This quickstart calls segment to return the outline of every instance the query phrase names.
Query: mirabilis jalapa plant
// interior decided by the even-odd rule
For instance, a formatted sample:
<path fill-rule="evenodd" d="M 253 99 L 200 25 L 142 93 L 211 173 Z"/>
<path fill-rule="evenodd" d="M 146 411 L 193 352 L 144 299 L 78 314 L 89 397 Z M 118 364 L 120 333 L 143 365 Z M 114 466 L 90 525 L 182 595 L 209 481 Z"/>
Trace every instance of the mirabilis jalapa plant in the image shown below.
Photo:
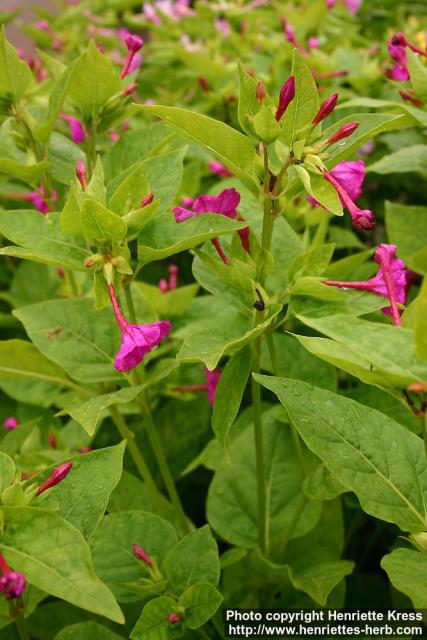
<path fill-rule="evenodd" d="M 224 13 L 208 3 L 145 3 L 141 14 L 126 12 L 98 17 L 96 3 L 72 4 L 58 25 L 54 17 L 38 26 L 46 52 L 24 61 L 2 34 L 0 43 L 1 185 L 2 322 L 6 333 L 0 343 L 0 385 L 4 393 L 1 463 L 0 623 L 15 624 L 21 638 L 51 636 L 50 619 L 59 620 L 56 639 L 74 634 L 133 639 L 223 637 L 221 607 L 361 607 L 354 584 L 373 592 L 363 567 L 370 550 L 359 521 L 380 544 L 373 554 L 406 607 L 427 607 L 425 405 L 427 382 L 425 314 L 426 208 L 387 202 L 384 218 L 382 198 L 364 186 L 367 170 L 382 175 L 400 169 L 402 149 L 381 156 L 381 139 L 372 163 L 365 146 L 382 133 L 390 146 L 410 128 L 415 137 L 426 123 L 423 104 L 359 98 L 352 73 L 326 64 L 321 43 L 340 23 L 353 25 L 360 2 L 322 2 L 313 15 L 293 6 L 284 16 L 268 3 L 238 3 Z M 397 33 L 392 45 L 405 48 L 407 95 L 421 101 L 424 50 L 412 44 L 414 38 Z M 162 55 L 174 60 L 169 93 L 164 92 Z M 383 68 L 385 52 L 372 82 L 396 83 Z M 94 39 L 76 55 L 83 27 Z M 261 48 L 272 59 L 270 73 L 256 55 Z M 165 96 L 162 106 L 145 94 L 148 88 Z M 300 26 L 318 23 L 321 14 L 324 30 Z"/>

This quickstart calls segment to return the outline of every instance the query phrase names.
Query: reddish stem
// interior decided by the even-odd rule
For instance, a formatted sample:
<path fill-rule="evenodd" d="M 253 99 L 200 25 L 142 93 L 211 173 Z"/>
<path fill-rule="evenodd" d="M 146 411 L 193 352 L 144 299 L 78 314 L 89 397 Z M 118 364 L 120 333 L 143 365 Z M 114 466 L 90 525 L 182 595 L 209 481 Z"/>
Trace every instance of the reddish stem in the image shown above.
<path fill-rule="evenodd" d="M 220 245 L 219 238 L 215 238 L 211 240 L 211 241 L 217 252 L 224 264 L 228 265 L 229 264 L 229 260 L 228 259 L 224 253 Z"/>
<path fill-rule="evenodd" d="M 10 570 L 7 564 L 3 555 L 3 554 L 0 553 L 0 568 L 2 572 L 3 575 L 5 575 L 10 572 Z"/>

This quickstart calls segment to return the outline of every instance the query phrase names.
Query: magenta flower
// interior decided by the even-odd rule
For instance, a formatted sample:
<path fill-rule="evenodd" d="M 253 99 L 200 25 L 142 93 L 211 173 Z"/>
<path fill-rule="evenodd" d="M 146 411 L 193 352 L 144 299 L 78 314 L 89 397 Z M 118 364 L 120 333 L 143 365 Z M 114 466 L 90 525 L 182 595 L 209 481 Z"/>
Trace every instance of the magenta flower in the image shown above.
<path fill-rule="evenodd" d="M 138 63 L 135 68 L 135 59 L 137 52 L 141 49 L 143 45 L 143 39 L 136 35 L 129 34 L 125 36 L 125 42 L 128 49 L 127 57 L 124 63 L 123 68 L 120 74 L 120 78 L 124 79 L 123 78 L 137 68 L 138 68 L 140 62 L 140 58 Z"/>
<path fill-rule="evenodd" d="M 393 324 L 400 327 L 400 314 L 397 303 L 405 304 L 407 295 L 408 289 L 412 281 L 412 273 L 406 269 L 405 263 L 396 257 L 397 246 L 389 244 L 382 244 L 376 249 L 374 259 L 381 266 L 375 275 L 367 281 L 346 282 L 326 280 L 326 284 L 342 288 L 348 288 L 367 291 L 389 299 L 390 306 L 383 308 L 382 311 L 393 318 Z"/>
<path fill-rule="evenodd" d="M 352 198 L 358 198 L 361 194 L 361 185 L 364 175 L 364 168 L 362 173 L 360 167 L 348 167 L 341 169 L 338 176 L 332 172 L 337 168 L 329 172 L 327 171 L 323 172 L 324 177 L 335 188 L 343 206 L 347 208 L 352 218 L 353 225 L 357 228 L 368 230 L 372 228 L 375 224 L 375 217 L 371 210 L 362 210 L 354 203 Z M 346 164 L 356 165 L 360 163 L 364 164 L 363 161 L 356 161 L 352 163 L 340 163 L 341 165 Z"/>
<path fill-rule="evenodd" d="M 216 175 L 222 176 L 225 177 L 233 177 L 234 175 L 229 169 L 220 163 L 216 161 L 211 161 L 208 165 L 210 170 Z"/>
<path fill-rule="evenodd" d="M 73 141 L 77 144 L 82 144 L 85 140 L 85 132 L 83 124 L 81 121 L 74 117 L 66 114 L 61 114 L 60 117 L 61 119 L 69 124 L 70 132 L 70 136 Z"/>
<path fill-rule="evenodd" d="M 308 55 L 304 48 L 300 44 L 297 40 L 295 35 L 295 31 L 293 27 L 288 23 L 286 19 L 282 15 L 281 19 L 281 23 L 285 39 L 287 41 L 291 44 L 298 49 L 303 56 L 307 56 Z"/>
<path fill-rule="evenodd" d="M 224 18 L 219 17 L 215 21 L 214 23 L 216 31 L 226 38 L 229 37 L 230 33 L 230 26 L 228 21 Z"/>
<path fill-rule="evenodd" d="M 26 586 L 26 580 L 23 574 L 15 571 L 11 571 L 4 557 L 0 552 L 0 568 L 3 576 L 0 579 L 0 592 L 4 595 L 6 599 L 13 599 L 21 596 L 25 590 Z"/>
<path fill-rule="evenodd" d="M 178 623 L 181 621 L 181 617 L 178 613 L 174 612 L 173 612 L 168 616 L 168 620 L 169 624 L 173 625 Z"/>
<path fill-rule="evenodd" d="M 319 39 L 315 36 L 310 36 L 308 39 L 308 45 L 310 50 L 313 50 L 318 48 L 319 46 Z"/>
<path fill-rule="evenodd" d="M 71 462 L 67 462 L 55 468 L 51 475 L 41 484 L 36 493 L 36 497 L 40 495 L 47 490 L 51 488 L 61 482 L 68 474 L 71 470 L 73 463 Z"/>
<path fill-rule="evenodd" d="M 147 552 L 140 546 L 137 544 L 133 544 L 132 546 L 134 553 L 137 558 L 141 560 L 145 563 L 147 567 L 151 568 L 153 567 L 153 563 L 151 558 Z"/>
<path fill-rule="evenodd" d="M 149 205 L 153 202 L 155 196 L 154 192 L 151 192 L 145 196 L 141 201 L 140 206 L 140 208 L 144 208 Z"/>
<path fill-rule="evenodd" d="M 221 375 L 221 371 L 217 369 L 211 371 L 206 368 L 205 370 L 206 382 L 206 389 L 210 405 L 213 406 L 215 398 L 216 390 Z"/>
<path fill-rule="evenodd" d="M 353 200 L 357 200 L 362 194 L 362 187 L 365 176 L 365 163 L 361 159 L 356 161 L 343 161 L 339 163 L 329 172 L 339 183 Z"/>
<path fill-rule="evenodd" d="M 110 283 L 109 288 L 110 297 L 114 313 L 121 332 L 121 346 L 119 351 L 116 355 L 114 366 L 119 371 L 125 371 L 130 370 L 140 364 L 144 357 L 170 333 L 171 325 L 169 321 L 161 321 L 148 324 L 131 324 L 127 322 L 123 316 L 116 297 L 114 287 Z"/>
<path fill-rule="evenodd" d="M 409 78 L 409 73 L 407 65 L 407 57 L 405 45 L 399 44 L 400 40 L 395 36 L 389 39 L 388 50 L 390 55 L 395 62 L 392 68 L 385 72 L 386 77 L 398 81 L 407 81 Z"/>
<path fill-rule="evenodd" d="M 354 15 L 357 13 L 361 5 L 362 0 L 343 0 L 344 4 L 348 10 L 348 11 Z"/>
<path fill-rule="evenodd" d="M 323 101 L 317 113 L 312 121 L 313 124 L 317 124 L 324 120 L 334 110 L 338 100 L 339 94 L 335 93 L 330 96 Z"/>
<path fill-rule="evenodd" d="M 182 207 L 187 208 L 192 207 L 194 203 L 194 199 L 188 196 L 187 196 L 182 199 L 181 204 Z"/>
<path fill-rule="evenodd" d="M 290 103 L 295 97 L 295 80 L 294 76 L 290 76 L 284 84 L 282 85 L 279 96 L 279 102 L 275 117 L 278 122 L 285 112 Z"/>
<path fill-rule="evenodd" d="M 5 429 L 12 430 L 16 429 L 19 425 L 19 423 L 18 419 L 14 416 L 10 416 L 5 418 L 3 422 L 3 426 Z"/>
<path fill-rule="evenodd" d="M 157 14 L 154 8 L 150 3 L 146 2 L 143 4 L 143 8 L 142 17 L 153 24 L 158 26 L 161 25 L 161 20 Z"/>

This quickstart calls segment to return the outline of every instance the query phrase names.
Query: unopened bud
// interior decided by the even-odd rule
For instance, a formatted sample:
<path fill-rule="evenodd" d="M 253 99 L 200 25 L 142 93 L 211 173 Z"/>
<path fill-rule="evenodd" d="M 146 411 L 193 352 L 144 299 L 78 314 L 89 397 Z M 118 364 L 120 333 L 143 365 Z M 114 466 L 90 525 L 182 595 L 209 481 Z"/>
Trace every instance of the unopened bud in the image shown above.
<path fill-rule="evenodd" d="M 263 102 L 266 96 L 266 90 L 262 82 L 263 81 L 258 81 L 258 83 L 256 89 L 256 99 L 261 103 Z"/>
<path fill-rule="evenodd" d="M 177 288 L 179 270 L 178 266 L 172 263 L 169 267 L 169 276 L 170 274 L 169 283 L 169 290 L 173 290 Z"/>
<path fill-rule="evenodd" d="M 278 107 L 275 116 L 276 120 L 279 121 L 283 115 L 290 103 L 295 97 L 295 80 L 294 76 L 290 76 L 286 82 L 283 85 L 280 91 Z"/>
<path fill-rule="evenodd" d="M 358 122 L 351 122 L 353 123 L 348 123 L 344 125 L 334 134 L 327 139 L 327 144 L 332 144 L 338 141 L 348 137 L 358 128 L 359 124 Z"/>
<path fill-rule="evenodd" d="M 53 449 L 57 449 L 57 445 L 55 436 L 53 434 L 49 434 L 48 437 L 48 442 L 51 448 Z"/>
<path fill-rule="evenodd" d="M 67 462 L 57 467 L 53 472 L 47 479 L 38 489 L 36 495 L 37 496 L 41 495 L 45 491 L 61 482 L 68 474 L 73 466 L 73 462 Z"/>
<path fill-rule="evenodd" d="M 154 198 L 154 192 L 150 192 L 149 194 L 144 197 L 141 201 L 140 206 L 140 208 L 143 208 L 149 205 L 153 202 Z"/>
<path fill-rule="evenodd" d="M 143 39 L 138 36 L 139 35 L 128 34 L 125 38 L 125 42 L 127 47 L 129 51 L 135 53 L 141 49 L 143 45 Z"/>
<path fill-rule="evenodd" d="M 416 383 L 411 383 L 407 388 L 408 391 L 411 392 L 418 394 L 422 394 L 427 391 L 427 382 L 414 382 Z"/>
<path fill-rule="evenodd" d="M 149 568 L 153 568 L 153 564 L 152 560 L 149 555 L 142 547 L 137 544 L 132 545 L 135 556 L 144 562 Z"/>
<path fill-rule="evenodd" d="M 15 571 L 10 571 L 3 575 L 0 579 L 0 592 L 4 594 L 5 598 L 8 600 L 20 597 L 25 590 L 26 586 L 26 582 L 25 578 L 23 574 Z"/>
<path fill-rule="evenodd" d="M 65 270 L 63 268 L 59 267 L 57 267 L 56 270 L 56 272 L 59 278 L 64 279 L 65 277 Z"/>
<path fill-rule="evenodd" d="M 339 94 L 335 93 L 330 96 L 323 101 L 316 115 L 312 121 L 313 124 L 317 124 L 324 120 L 330 113 L 334 110 L 338 100 Z"/>
<path fill-rule="evenodd" d="M 86 190 L 87 184 L 87 177 L 86 168 L 84 163 L 80 158 L 77 162 L 76 167 L 76 175 L 80 183 L 83 190 Z"/>
<path fill-rule="evenodd" d="M 206 93 L 209 91 L 209 86 L 206 79 L 202 76 L 201 75 L 198 79 L 199 84 L 203 91 Z"/>
<path fill-rule="evenodd" d="M 174 612 L 169 615 L 168 620 L 169 624 L 173 625 L 179 623 L 181 620 L 181 618 L 179 614 L 175 612 Z"/>
<path fill-rule="evenodd" d="M 396 46 L 405 46 L 409 43 L 403 33 L 399 32 L 394 35 L 391 39 L 391 43 Z"/>
<path fill-rule="evenodd" d="M 10 416 L 5 418 L 3 422 L 3 426 L 5 429 L 12 430 L 16 429 L 19 425 L 19 423 L 18 419 L 14 416 Z"/>
<path fill-rule="evenodd" d="M 159 288 L 162 293 L 166 293 L 169 289 L 169 285 L 166 279 L 165 278 L 161 278 L 159 282 Z"/>
<path fill-rule="evenodd" d="M 137 89 L 138 85 L 138 83 L 134 82 L 136 83 L 132 83 L 123 89 L 122 92 L 123 96 L 127 97 L 128 96 L 132 95 L 133 92 Z"/>

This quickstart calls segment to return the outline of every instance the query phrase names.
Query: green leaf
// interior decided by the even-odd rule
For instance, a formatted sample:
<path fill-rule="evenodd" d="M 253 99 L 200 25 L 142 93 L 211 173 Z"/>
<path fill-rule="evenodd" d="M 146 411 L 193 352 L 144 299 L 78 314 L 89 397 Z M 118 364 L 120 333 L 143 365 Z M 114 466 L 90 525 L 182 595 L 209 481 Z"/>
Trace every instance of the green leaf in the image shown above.
<path fill-rule="evenodd" d="M 390 154 L 385 155 L 375 162 L 369 165 L 367 171 L 383 175 L 408 173 L 409 172 L 414 173 L 427 174 L 427 146 L 419 144 L 405 147 Z"/>
<path fill-rule="evenodd" d="M 390 242 L 397 245 L 398 249 L 398 257 L 404 260 L 409 267 L 420 273 L 427 273 L 427 256 L 425 253 L 425 249 L 427 242 L 427 207 L 402 205 L 402 204 L 386 202 L 386 225 L 388 237 Z"/>
<path fill-rule="evenodd" d="M 12 96 L 16 105 L 20 101 L 27 87 L 32 81 L 32 76 L 31 71 L 27 63 L 19 58 L 17 51 L 6 39 L 4 25 L 0 33 L 0 94 L 3 96 Z"/>
<path fill-rule="evenodd" d="M 90 640 L 120 640 L 124 637 L 118 634 L 94 621 L 86 621 L 73 624 L 63 627 L 59 633 L 55 636 L 55 640 L 85 640 L 90 638 Z"/>
<path fill-rule="evenodd" d="M 160 260 L 181 252 L 195 247 L 210 239 L 221 236 L 229 232 L 236 231 L 247 226 L 247 222 L 241 222 L 232 220 L 223 215 L 211 214 L 207 213 L 195 216 L 181 223 L 177 223 L 171 212 L 158 215 L 147 222 L 139 236 L 138 254 L 140 262 L 144 265 L 150 262 Z"/>
<path fill-rule="evenodd" d="M 418 359 L 414 351 L 413 336 L 412 331 L 402 328 L 397 329 L 393 326 L 344 315 L 332 315 L 328 317 L 316 318 L 308 318 L 299 314 L 298 318 L 305 324 L 331 338 L 350 350 L 353 354 L 370 363 L 371 369 L 383 376 L 385 385 L 403 387 L 413 382 L 420 382 L 427 379 L 427 365 Z"/>
<path fill-rule="evenodd" d="M 399 548 L 392 551 L 381 559 L 381 566 L 387 573 L 394 587 L 409 597 L 415 609 L 425 609 L 427 606 L 427 556 L 413 549 Z"/>
<path fill-rule="evenodd" d="M 0 492 L 7 488 L 13 481 L 15 476 L 15 464 L 13 460 L 7 454 L 0 450 Z"/>
<path fill-rule="evenodd" d="M 414 304 L 414 309 L 413 326 L 415 347 L 415 351 L 418 357 L 422 358 L 425 362 L 427 359 L 427 278 L 424 278 L 420 292 Z"/>
<path fill-rule="evenodd" d="M 272 305 L 265 310 L 264 315 L 254 327 L 251 319 L 247 316 L 240 313 L 235 307 L 223 301 L 217 296 L 207 296 L 196 299 L 193 307 L 206 312 L 194 322 L 190 320 L 183 328 L 176 332 L 176 336 L 183 339 L 183 343 L 177 357 L 180 362 L 203 362 L 209 370 L 215 369 L 221 358 L 225 355 L 234 353 L 261 335 L 277 316 L 281 310 L 281 305 Z"/>
<path fill-rule="evenodd" d="M 165 596 L 150 600 L 144 607 L 140 617 L 130 635 L 131 640 L 170 640 L 184 636 L 184 630 L 181 625 L 177 625 L 171 626 L 168 621 L 169 615 L 175 611 L 176 607 L 175 601 L 172 598 Z"/>
<path fill-rule="evenodd" d="M 85 271 L 83 264 L 85 259 L 90 256 L 90 251 L 74 242 L 70 242 L 60 229 L 60 214 L 52 213 L 44 217 L 34 210 L 0 211 L 0 230 L 7 238 L 18 246 L 1 247 L 0 255 L 8 255 L 43 263 L 57 265 L 76 270 Z M 37 237 L 37 244 L 33 241 Z"/>
<path fill-rule="evenodd" d="M 253 130 L 249 124 L 260 110 L 262 107 L 256 96 L 257 80 L 247 73 L 239 60 L 238 64 L 239 80 L 239 92 L 238 115 L 239 123 L 242 129 L 247 135 L 252 136 L 253 134 Z M 267 94 L 262 105 L 270 107 L 274 106 L 271 97 Z"/>
<path fill-rule="evenodd" d="M 55 180 L 68 187 L 71 181 L 75 179 L 76 171 L 76 165 L 78 160 L 86 161 L 86 155 L 80 147 L 66 136 L 58 132 L 54 132 L 49 136 L 48 159 L 49 173 Z"/>
<path fill-rule="evenodd" d="M 146 511 L 123 511 L 115 513 L 110 513 L 101 523 L 94 533 L 90 541 L 95 569 L 101 578 L 110 588 L 120 601 L 129 602 L 141 599 L 141 594 L 130 588 L 134 584 L 145 585 L 150 577 L 147 566 L 134 555 L 132 544 L 138 544 L 146 551 L 158 567 L 164 559 L 169 549 L 173 548 L 177 540 L 177 536 L 174 528 L 171 524 L 153 513 Z"/>
<path fill-rule="evenodd" d="M 57 515 L 50 513 L 40 513 L 33 511 L 21 516 L 9 524 L 0 546 L 8 562 L 17 571 L 23 572 L 28 582 L 54 596 L 65 600 L 76 606 L 90 611 L 119 623 L 125 622 L 122 613 L 109 589 L 102 583 L 93 570 L 89 548 L 81 533 L 70 524 Z"/>
<path fill-rule="evenodd" d="M 102 244 L 113 243 L 119 243 L 124 240 L 127 230 L 127 225 L 123 218 L 108 209 L 101 204 L 87 198 L 83 200 L 80 211 L 80 215 L 83 231 L 89 243 L 98 243 Z"/>
<path fill-rule="evenodd" d="M 113 64 L 109 56 L 106 56 L 99 51 L 92 40 L 87 49 L 80 57 L 74 66 L 69 85 L 67 97 L 74 103 L 87 121 L 92 119 L 112 96 L 120 93 L 122 84 L 116 69 Z"/>
<path fill-rule="evenodd" d="M 122 472 L 125 443 L 123 442 L 115 446 L 98 449 L 72 459 L 73 465 L 71 470 L 67 477 L 50 491 L 37 500 L 37 505 L 43 508 L 60 505 L 58 514 L 81 531 L 85 538 L 88 538 L 99 524 L 106 510 L 110 494 L 119 482 Z M 49 476 L 57 465 L 54 465 L 50 468 L 45 470 L 41 475 L 30 480 L 40 484 Z"/>
<path fill-rule="evenodd" d="M 22 181 L 33 187 L 37 187 L 39 184 L 41 176 L 48 170 L 48 163 L 46 160 L 32 164 L 23 164 L 12 159 L 4 158 L 0 158 L 0 172 Z"/>
<path fill-rule="evenodd" d="M 326 209 L 335 215 L 339 216 L 343 216 L 343 210 L 341 202 L 337 193 L 330 183 L 321 176 L 310 173 L 301 165 L 297 165 L 294 167 L 298 177 L 309 195 L 310 195 Z"/>
<path fill-rule="evenodd" d="M 427 479 L 425 473 L 423 440 L 381 413 L 351 400 L 299 381 L 256 375 L 256 380 L 278 396 L 303 440 L 348 489 L 355 492 L 364 510 L 375 517 L 397 524 L 403 531 L 419 532 L 425 529 L 427 524 L 426 498 L 427 490 Z"/>
<path fill-rule="evenodd" d="M 197 283 L 183 286 L 176 289 L 163 292 L 156 286 L 145 283 L 141 281 L 135 281 L 132 285 L 141 296 L 153 307 L 159 318 L 166 317 L 170 318 L 184 314 L 191 305 L 199 290 L 199 286 Z"/>
<path fill-rule="evenodd" d="M 291 282 L 296 280 L 298 278 L 306 276 L 320 276 L 323 274 L 331 259 L 334 251 L 335 245 L 333 244 L 328 244 L 308 251 L 296 257 L 295 261 L 289 271 L 288 277 Z"/>
<path fill-rule="evenodd" d="M 201 528 L 188 534 L 169 550 L 161 566 L 161 570 L 168 579 L 168 588 L 174 593 L 178 595 L 196 583 L 202 581 L 217 586 L 220 575 L 220 564 L 217 544 L 207 524 Z"/>
<path fill-rule="evenodd" d="M 122 216 L 140 207 L 141 200 L 150 193 L 150 189 L 148 181 L 143 172 L 144 167 L 144 163 L 139 163 L 135 169 L 125 178 L 114 192 L 111 197 L 108 204 L 109 208 L 117 214 Z"/>
<path fill-rule="evenodd" d="M 250 351 L 247 347 L 242 349 L 229 359 L 221 375 L 215 394 L 215 400 L 213 408 L 212 421 L 212 428 L 220 443 L 224 445 L 228 442 L 229 432 L 237 416 L 250 373 L 251 369 L 251 356 Z"/>
<path fill-rule="evenodd" d="M 256 134 L 259 139 L 266 144 L 269 144 L 278 138 L 282 131 L 280 126 L 276 119 L 272 109 L 268 107 L 261 110 L 258 114 L 256 114 L 253 120 L 253 126 Z"/>
<path fill-rule="evenodd" d="M 97 312 L 91 299 L 69 299 L 67 300 L 52 300 L 14 310 L 14 315 L 22 322 L 33 343 L 46 357 L 60 365 L 72 377 L 85 383 L 123 380 L 122 376 L 114 368 L 114 355 L 120 344 L 119 332 L 110 308 Z"/>
<path fill-rule="evenodd" d="M 407 51 L 407 61 L 411 84 L 413 88 L 417 98 L 423 102 L 427 102 L 427 69 L 421 62 L 419 57 L 407 47 L 404 51 Z"/>
<path fill-rule="evenodd" d="M 43 356 L 34 345 L 26 341 L 14 339 L 0 342 L 0 380 L 25 380 L 49 382 L 61 386 L 70 386 L 70 382 L 67 378 L 64 372 L 60 367 Z"/>
<path fill-rule="evenodd" d="M 295 96 L 289 105 L 282 119 L 283 127 L 283 134 L 281 139 L 290 146 L 293 144 L 297 131 L 310 123 L 316 114 L 320 105 L 317 87 L 310 69 L 299 52 L 294 48 L 291 75 L 295 76 Z"/>
<path fill-rule="evenodd" d="M 209 490 L 207 508 L 208 520 L 214 530 L 229 543 L 246 548 L 255 548 L 258 544 L 256 472 L 254 442 L 252 428 L 242 433 L 232 441 L 214 477 Z M 293 518 L 302 494 L 302 481 L 299 465 L 290 431 L 286 424 L 286 417 L 280 406 L 263 413 L 264 457 L 267 490 L 268 520 L 268 530 L 271 539 L 283 538 Z M 321 502 L 308 500 L 292 536 L 297 537 L 305 534 L 312 528 L 320 517 Z M 307 465 L 310 469 L 315 461 L 309 452 L 304 451 Z"/>
<path fill-rule="evenodd" d="M 179 605 L 186 607 L 185 624 L 191 629 L 197 629 L 207 622 L 215 613 L 219 607 L 223 599 L 221 594 L 212 584 L 205 582 L 198 582 L 190 587 L 180 596 Z"/>
<path fill-rule="evenodd" d="M 254 168 L 256 156 L 255 150 L 249 139 L 224 123 L 204 115 L 187 110 L 174 107 L 138 105 L 139 108 L 160 118 L 175 128 L 184 136 L 200 144 L 209 150 L 234 173 L 240 178 L 249 189 L 256 192 L 257 188 L 254 176 Z"/>

